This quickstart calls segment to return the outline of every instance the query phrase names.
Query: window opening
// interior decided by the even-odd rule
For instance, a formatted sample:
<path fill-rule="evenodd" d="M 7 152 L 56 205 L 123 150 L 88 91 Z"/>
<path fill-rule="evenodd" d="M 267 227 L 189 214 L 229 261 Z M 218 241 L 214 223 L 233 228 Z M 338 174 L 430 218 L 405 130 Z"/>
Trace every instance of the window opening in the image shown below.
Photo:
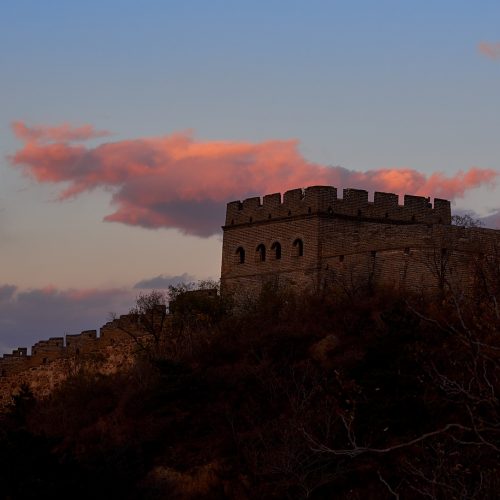
<path fill-rule="evenodd" d="M 281 244 L 278 242 L 274 242 L 271 247 L 271 248 L 274 252 L 275 259 L 277 260 L 281 259 Z"/>
<path fill-rule="evenodd" d="M 304 253 L 304 246 L 303 241 L 299 238 L 298 238 L 293 242 L 293 246 L 295 247 L 295 256 L 302 257 Z"/>
<path fill-rule="evenodd" d="M 257 247 L 256 252 L 257 250 L 258 259 L 260 262 L 264 262 L 266 259 L 266 249 L 264 244 L 259 244 Z"/>
<path fill-rule="evenodd" d="M 244 264 L 245 262 L 245 251 L 243 247 L 238 247 L 236 251 L 236 254 L 238 259 L 238 263 L 240 264 Z"/>

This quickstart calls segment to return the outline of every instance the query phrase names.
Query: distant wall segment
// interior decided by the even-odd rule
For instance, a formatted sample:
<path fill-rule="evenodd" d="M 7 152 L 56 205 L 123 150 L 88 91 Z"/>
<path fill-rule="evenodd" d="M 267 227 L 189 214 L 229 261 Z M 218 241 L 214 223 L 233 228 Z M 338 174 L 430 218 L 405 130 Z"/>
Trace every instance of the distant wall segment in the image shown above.
<path fill-rule="evenodd" d="M 39 341 L 32 346 L 30 354 L 25 347 L 16 349 L 10 354 L 4 354 L 0 359 L 0 409 L 10 402 L 11 395 L 23 382 L 27 383 L 42 395 L 48 394 L 56 384 L 65 378 L 68 364 L 76 360 L 92 358 L 102 354 L 109 361 L 103 361 L 104 371 L 112 371 L 112 367 L 119 359 L 123 366 L 125 358 L 127 363 L 131 361 L 131 355 L 135 344 L 133 338 L 145 334 L 138 323 L 136 315 L 123 315 L 101 326 L 99 337 L 96 330 L 86 330 L 78 334 L 69 334 L 64 337 L 52 337 L 46 340 Z"/>

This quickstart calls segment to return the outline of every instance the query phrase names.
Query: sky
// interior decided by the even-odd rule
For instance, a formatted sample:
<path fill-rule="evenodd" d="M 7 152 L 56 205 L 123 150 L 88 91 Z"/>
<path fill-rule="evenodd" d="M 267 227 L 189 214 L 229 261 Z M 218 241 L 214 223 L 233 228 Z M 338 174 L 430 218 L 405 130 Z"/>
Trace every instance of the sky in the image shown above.
<path fill-rule="evenodd" d="M 89 0 L 82 2 L 62 0 L 0 2 L 0 354 L 45 338 L 101 327 L 113 314 L 127 313 L 138 294 L 177 283 L 220 277 L 222 224 L 227 201 L 318 184 L 449 198 L 454 212 L 468 211 L 491 227 L 500 227 L 500 3 L 496 1 L 409 1 L 181 0 Z"/>

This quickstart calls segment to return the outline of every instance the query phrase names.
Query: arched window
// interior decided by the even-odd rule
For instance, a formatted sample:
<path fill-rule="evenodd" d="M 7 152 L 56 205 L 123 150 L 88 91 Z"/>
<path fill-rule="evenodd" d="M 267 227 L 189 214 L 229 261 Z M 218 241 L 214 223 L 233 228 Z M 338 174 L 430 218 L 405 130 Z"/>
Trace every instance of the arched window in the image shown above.
<path fill-rule="evenodd" d="M 264 244 L 259 244 L 256 249 L 257 255 L 257 260 L 261 262 L 264 262 L 266 259 L 266 249 Z"/>
<path fill-rule="evenodd" d="M 244 264 L 245 262 L 245 251 L 243 247 L 238 247 L 236 251 L 237 261 L 238 264 Z"/>
<path fill-rule="evenodd" d="M 295 249 L 295 256 L 302 257 L 304 254 L 304 246 L 303 241 L 299 238 L 298 238 L 293 242 L 293 246 Z"/>
<path fill-rule="evenodd" d="M 274 252 L 275 259 L 277 260 L 281 259 L 281 244 L 278 242 L 274 242 L 271 247 L 271 251 L 272 249 Z"/>

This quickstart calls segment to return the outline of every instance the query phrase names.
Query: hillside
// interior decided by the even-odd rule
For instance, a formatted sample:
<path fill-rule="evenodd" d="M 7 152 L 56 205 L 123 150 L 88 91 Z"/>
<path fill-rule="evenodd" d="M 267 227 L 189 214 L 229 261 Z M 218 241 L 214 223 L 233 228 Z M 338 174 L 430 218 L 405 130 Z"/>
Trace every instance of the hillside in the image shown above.
<path fill-rule="evenodd" d="M 500 487 L 500 420 L 498 396 L 500 392 L 500 344 L 499 283 L 495 281 L 468 298 L 452 292 L 431 300 L 388 293 L 299 295 L 289 290 L 266 288 L 258 299 L 234 310 L 220 298 L 208 300 L 179 295 L 168 334 L 142 346 L 131 366 L 116 373 L 99 373 L 83 362 L 50 396 L 37 400 L 26 385 L 0 423 L 0 485 L 2 498 L 352 498 L 496 498 Z"/>

